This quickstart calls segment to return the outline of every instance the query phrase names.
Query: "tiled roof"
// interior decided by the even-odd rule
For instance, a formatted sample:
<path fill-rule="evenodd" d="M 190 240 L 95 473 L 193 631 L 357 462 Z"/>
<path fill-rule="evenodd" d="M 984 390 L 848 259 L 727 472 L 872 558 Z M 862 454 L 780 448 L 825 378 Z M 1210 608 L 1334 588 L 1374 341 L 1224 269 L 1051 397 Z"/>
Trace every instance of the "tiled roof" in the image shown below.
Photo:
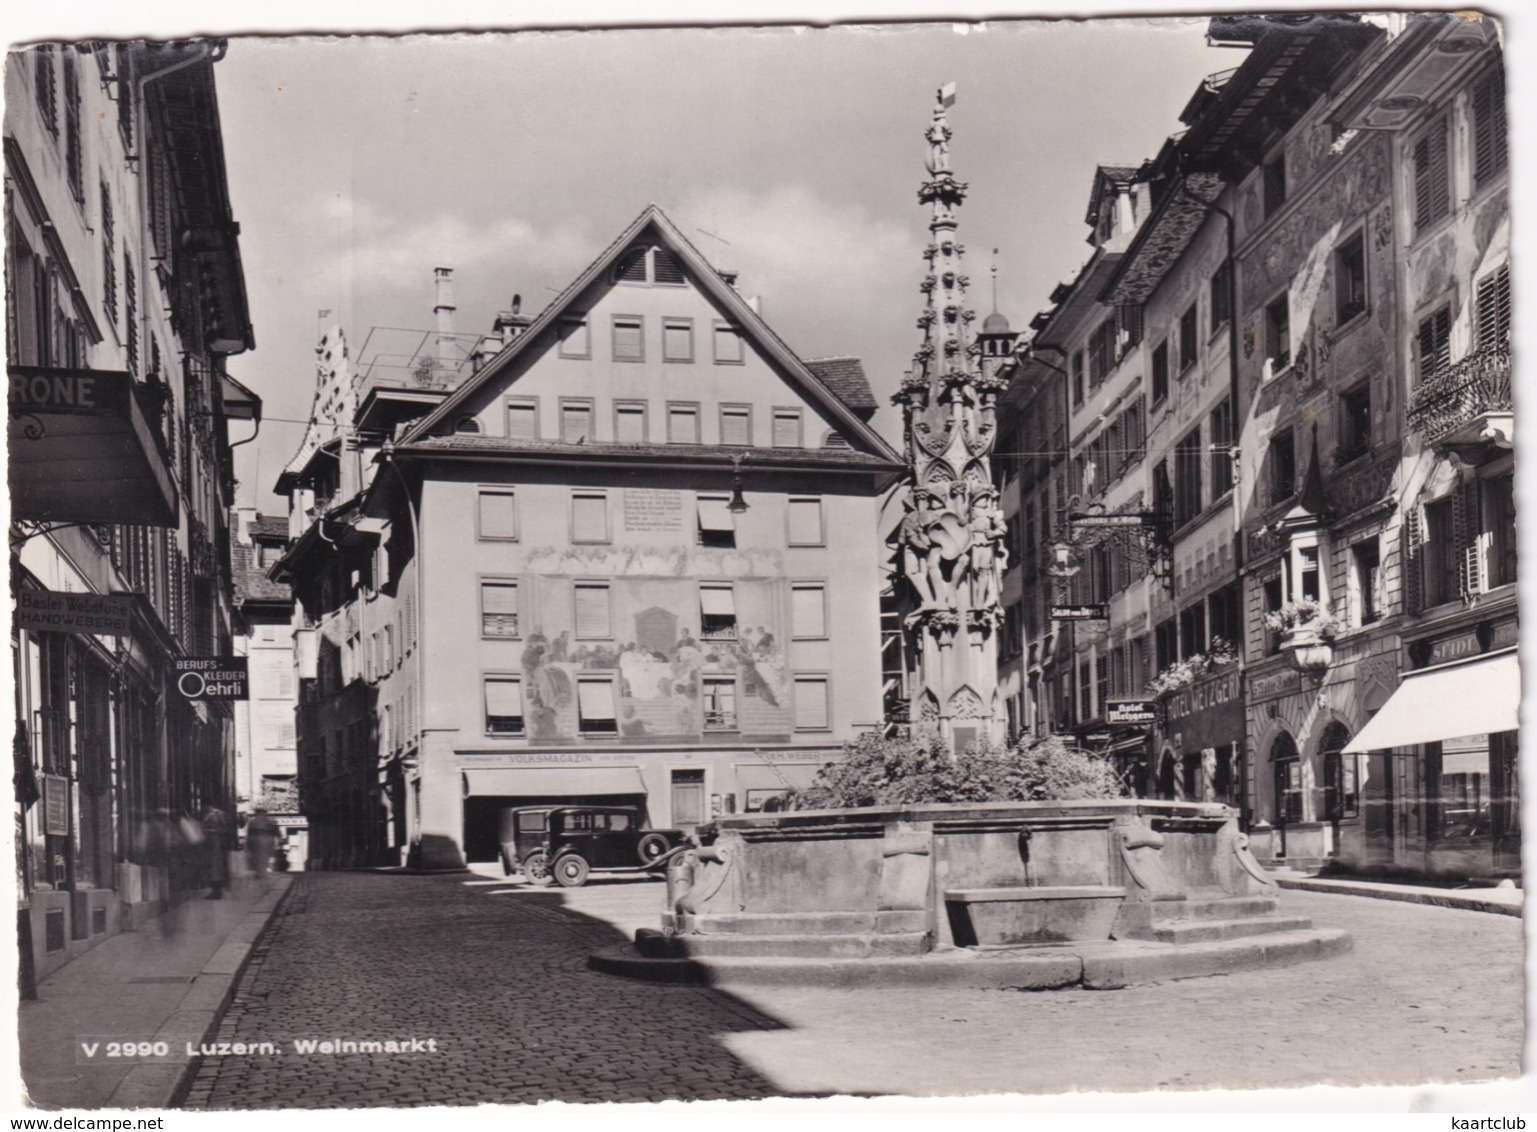
<path fill-rule="evenodd" d="M 779 448 L 749 448 L 703 445 L 572 443 L 460 434 L 427 438 L 396 447 L 396 455 L 403 455 L 415 451 L 504 453 L 508 455 L 542 454 L 565 459 L 584 458 L 607 461 L 640 457 L 646 460 L 660 459 L 729 466 L 733 456 L 742 455 L 746 467 L 774 465 L 821 465 L 882 470 L 902 467 L 900 463 L 851 449 Z"/>
<path fill-rule="evenodd" d="M 878 405 L 860 360 L 855 357 L 833 357 L 805 360 L 806 367 L 841 401 L 850 409 L 867 421 Z"/>
<path fill-rule="evenodd" d="M 253 548 L 236 543 L 231 549 L 231 561 L 236 601 L 237 605 L 249 602 L 289 602 L 291 598 L 290 587 L 268 579 L 264 569 L 259 566 Z"/>
<path fill-rule="evenodd" d="M 252 535 L 286 539 L 288 534 L 288 519 L 280 516 L 257 516 L 248 525 L 248 529 Z"/>

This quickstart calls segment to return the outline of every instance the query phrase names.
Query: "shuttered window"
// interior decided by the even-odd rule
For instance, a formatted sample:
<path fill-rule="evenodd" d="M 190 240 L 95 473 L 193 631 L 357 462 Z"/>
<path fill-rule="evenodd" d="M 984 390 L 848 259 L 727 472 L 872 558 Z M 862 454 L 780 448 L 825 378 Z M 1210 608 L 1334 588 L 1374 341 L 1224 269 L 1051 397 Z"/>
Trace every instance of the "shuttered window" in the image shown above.
<path fill-rule="evenodd" d="M 607 506 L 607 495 L 600 492 L 574 492 L 572 498 L 572 541 L 580 543 L 601 543 L 609 541 Z"/>
<path fill-rule="evenodd" d="M 481 591 L 482 635 L 489 637 L 516 637 L 518 633 L 518 590 L 515 582 L 482 582 Z"/>
<path fill-rule="evenodd" d="M 788 541 L 790 546 L 818 546 L 824 543 L 822 501 L 820 497 L 791 497 L 788 501 Z"/>
<path fill-rule="evenodd" d="M 723 406 L 721 410 L 721 441 L 722 445 L 751 446 L 751 415 L 750 408 L 746 406 Z"/>
<path fill-rule="evenodd" d="M 681 318 L 668 318 L 663 321 L 663 360 L 667 362 L 693 362 L 693 325 L 691 319 Z"/>
<path fill-rule="evenodd" d="M 701 636 L 705 639 L 734 639 L 737 635 L 737 620 L 733 587 L 728 583 L 718 584 L 702 584 L 700 590 Z"/>
<path fill-rule="evenodd" d="M 777 448 L 802 448 L 801 427 L 801 411 L 797 408 L 776 408 L 773 413 L 772 445 Z"/>
<path fill-rule="evenodd" d="M 718 364 L 741 364 L 744 359 L 744 350 L 742 337 L 737 329 L 729 324 L 717 322 L 713 327 L 714 351 L 714 361 Z"/>
<path fill-rule="evenodd" d="M 1438 122 L 1414 145 L 1413 154 L 1415 219 L 1416 231 L 1420 232 L 1449 214 L 1448 123 L 1443 119 Z"/>
<path fill-rule="evenodd" d="M 617 404 L 615 408 L 615 441 L 624 444 L 646 443 L 646 407 L 643 402 Z"/>
<path fill-rule="evenodd" d="M 675 444 L 700 444 L 699 417 L 699 407 L 693 404 L 668 404 L 668 442 Z"/>
<path fill-rule="evenodd" d="M 1508 341 L 1511 331 L 1511 315 L 1509 265 L 1505 264 L 1479 281 L 1477 289 L 1477 340 L 1479 348 L 1490 348 Z"/>
<path fill-rule="evenodd" d="M 1473 90 L 1472 105 L 1474 124 L 1473 154 L 1475 187 L 1482 187 L 1490 177 L 1504 171 L 1508 163 L 1505 78 L 1502 68 L 1495 71 L 1476 85 Z"/>
<path fill-rule="evenodd" d="M 1418 376 L 1421 383 L 1431 380 L 1450 366 L 1451 307 L 1447 304 L 1421 320 L 1417 336 L 1418 352 Z"/>
<path fill-rule="evenodd" d="M 792 637 L 798 639 L 820 639 L 827 637 L 825 591 L 823 583 L 794 583 L 791 590 L 791 609 Z"/>
<path fill-rule="evenodd" d="M 735 517 L 729 509 L 729 495 L 708 495 L 700 494 L 697 499 L 698 540 L 700 545 L 730 548 L 735 546 Z"/>
<path fill-rule="evenodd" d="M 795 726 L 797 730 L 825 730 L 829 728 L 828 680 L 825 675 L 798 675 L 794 679 L 794 710 Z"/>
<path fill-rule="evenodd" d="M 561 441 L 569 444 L 584 443 L 591 439 L 592 409 L 591 402 L 563 402 L 561 406 Z"/>
<path fill-rule="evenodd" d="M 672 252 L 664 248 L 653 248 L 652 253 L 652 283 L 666 285 L 681 285 L 685 283 L 685 277 L 680 261 Z"/>
<path fill-rule="evenodd" d="M 574 585 L 574 611 L 575 633 L 578 638 L 605 639 L 612 636 L 611 627 L 610 590 L 607 583 L 579 582 Z"/>
<path fill-rule="evenodd" d="M 590 333 L 588 321 L 583 318 L 562 318 L 558 324 L 559 356 L 565 358 L 590 358 Z"/>
<path fill-rule="evenodd" d="M 612 677 L 597 677 L 579 677 L 578 685 L 579 728 L 584 734 L 617 734 L 617 721 Z"/>
<path fill-rule="evenodd" d="M 507 490 L 493 491 L 480 491 L 478 499 L 479 525 L 479 538 L 484 539 L 517 539 L 516 499 L 514 492 Z"/>
<path fill-rule="evenodd" d="M 509 676 L 486 677 L 484 684 L 485 716 L 485 732 L 489 735 L 518 735 L 524 732 L 524 717 L 521 679 Z"/>
<path fill-rule="evenodd" d="M 513 439 L 530 440 L 538 439 L 537 414 L 537 404 L 532 401 L 510 401 L 507 406 L 508 437 Z"/>
<path fill-rule="evenodd" d="M 644 361 L 644 345 L 643 320 L 637 316 L 615 316 L 612 322 L 612 358 L 617 361 Z"/>

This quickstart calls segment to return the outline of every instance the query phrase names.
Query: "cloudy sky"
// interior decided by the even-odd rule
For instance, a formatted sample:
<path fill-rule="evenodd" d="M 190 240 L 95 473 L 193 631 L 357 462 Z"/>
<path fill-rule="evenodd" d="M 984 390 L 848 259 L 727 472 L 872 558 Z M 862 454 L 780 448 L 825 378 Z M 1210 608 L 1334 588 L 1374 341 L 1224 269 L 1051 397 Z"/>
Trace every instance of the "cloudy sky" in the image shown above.
<path fill-rule="evenodd" d="M 717 265 L 737 268 L 744 292 L 762 295 L 764 316 L 802 356 L 860 355 L 883 402 L 916 349 L 926 215 L 916 202 L 934 89 L 955 80 L 953 163 L 972 191 L 960 218 L 980 314 L 991 308 L 990 250 L 999 249 L 998 308 L 1021 327 L 1086 256 L 1084 210 L 1096 163 L 1135 163 L 1154 154 L 1201 77 L 1241 62 L 1242 50 L 1206 47 L 1201 19 L 911 24 L 813 29 L 683 28 L 377 38 L 236 38 L 216 70 L 227 158 L 258 349 L 231 362 L 231 371 L 265 398 L 268 421 L 240 467 L 242 501 L 275 511 L 272 483 L 297 444 L 310 408 L 319 310 L 330 310 L 356 345 L 372 327 L 431 327 L 434 266 L 454 267 L 460 331 L 484 331 L 515 292 L 536 313 L 649 202 L 658 203 Z"/>

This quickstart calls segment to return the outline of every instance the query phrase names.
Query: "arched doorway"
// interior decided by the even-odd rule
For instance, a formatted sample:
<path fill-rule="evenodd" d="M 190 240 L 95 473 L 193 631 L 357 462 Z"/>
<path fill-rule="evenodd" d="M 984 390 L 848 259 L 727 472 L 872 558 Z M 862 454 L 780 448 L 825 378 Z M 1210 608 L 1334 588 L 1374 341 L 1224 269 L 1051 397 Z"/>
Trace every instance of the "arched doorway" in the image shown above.
<path fill-rule="evenodd" d="M 1270 748 L 1270 760 L 1273 770 L 1274 793 L 1273 802 L 1273 820 L 1278 827 L 1303 821 L 1303 797 L 1300 755 L 1294 739 L 1288 731 L 1282 731 L 1277 735 Z"/>

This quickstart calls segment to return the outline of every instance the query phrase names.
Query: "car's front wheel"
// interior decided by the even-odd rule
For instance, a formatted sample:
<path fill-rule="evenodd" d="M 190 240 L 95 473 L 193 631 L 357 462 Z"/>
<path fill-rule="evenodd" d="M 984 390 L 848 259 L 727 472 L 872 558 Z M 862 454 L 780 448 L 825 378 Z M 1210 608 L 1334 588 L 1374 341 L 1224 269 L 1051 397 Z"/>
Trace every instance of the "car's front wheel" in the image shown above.
<path fill-rule="evenodd" d="M 543 886 L 549 885 L 553 879 L 550 873 L 546 854 L 541 851 L 536 851 L 525 858 L 522 864 L 522 869 L 525 879 L 531 883 Z"/>
<path fill-rule="evenodd" d="M 552 870 L 556 881 L 563 887 L 579 887 L 585 884 L 590 873 L 590 867 L 583 857 L 573 854 L 568 854 L 555 862 Z"/>
<path fill-rule="evenodd" d="M 670 847 L 668 840 L 664 835 L 656 833 L 648 833 L 641 837 L 637 845 L 638 855 L 643 865 L 649 866 L 667 853 Z"/>

